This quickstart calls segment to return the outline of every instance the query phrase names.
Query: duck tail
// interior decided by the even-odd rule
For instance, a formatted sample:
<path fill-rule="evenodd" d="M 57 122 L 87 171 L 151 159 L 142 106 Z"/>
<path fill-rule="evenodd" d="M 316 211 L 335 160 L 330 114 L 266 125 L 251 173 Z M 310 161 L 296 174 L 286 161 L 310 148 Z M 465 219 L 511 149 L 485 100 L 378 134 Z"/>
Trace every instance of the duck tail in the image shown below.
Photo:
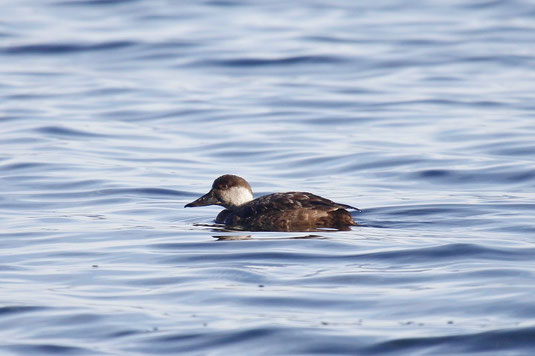
<path fill-rule="evenodd" d="M 350 205 L 337 203 L 335 204 L 345 209 L 356 210 L 357 212 L 361 212 L 362 210 L 358 208 L 354 207 Z"/>
<path fill-rule="evenodd" d="M 333 210 L 332 214 L 334 218 L 335 222 L 336 225 L 341 226 L 348 226 L 357 225 L 357 224 L 349 212 L 343 209 L 338 209 L 334 211 Z"/>

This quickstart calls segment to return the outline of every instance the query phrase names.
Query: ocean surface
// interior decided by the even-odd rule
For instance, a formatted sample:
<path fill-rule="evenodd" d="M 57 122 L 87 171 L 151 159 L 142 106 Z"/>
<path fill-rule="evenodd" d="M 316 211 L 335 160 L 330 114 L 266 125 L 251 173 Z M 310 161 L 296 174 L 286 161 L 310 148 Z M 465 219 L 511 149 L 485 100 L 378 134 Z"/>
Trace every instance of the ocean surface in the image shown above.
<path fill-rule="evenodd" d="M 0 0 L 0 355 L 403 355 L 535 355 L 535 3 L 531 1 L 282 1 Z M 257 196 L 279 191 L 307 191 L 363 209 L 352 216 L 361 225 L 346 231 L 299 233 L 229 231 L 213 224 L 220 207 L 182 208 L 208 190 L 216 177 L 227 172 L 247 178 Z"/>

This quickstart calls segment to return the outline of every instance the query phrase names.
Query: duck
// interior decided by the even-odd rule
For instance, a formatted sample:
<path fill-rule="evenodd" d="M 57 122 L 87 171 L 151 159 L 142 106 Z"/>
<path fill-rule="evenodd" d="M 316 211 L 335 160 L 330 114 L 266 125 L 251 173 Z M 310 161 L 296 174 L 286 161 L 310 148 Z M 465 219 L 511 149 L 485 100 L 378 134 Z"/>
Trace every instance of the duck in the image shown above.
<path fill-rule="evenodd" d="M 217 215 L 215 220 L 216 224 L 223 224 L 227 227 L 235 229 L 253 231 L 317 231 L 323 229 L 350 230 L 350 226 L 356 226 L 357 224 L 348 210 L 361 210 L 349 205 L 337 203 L 317 195 L 306 192 L 297 192 L 275 193 L 262 196 L 255 199 L 250 185 L 244 178 L 230 174 L 226 174 L 215 179 L 209 192 L 184 206 L 186 208 L 213 205 L 218 205 L 226 208 Z"/>

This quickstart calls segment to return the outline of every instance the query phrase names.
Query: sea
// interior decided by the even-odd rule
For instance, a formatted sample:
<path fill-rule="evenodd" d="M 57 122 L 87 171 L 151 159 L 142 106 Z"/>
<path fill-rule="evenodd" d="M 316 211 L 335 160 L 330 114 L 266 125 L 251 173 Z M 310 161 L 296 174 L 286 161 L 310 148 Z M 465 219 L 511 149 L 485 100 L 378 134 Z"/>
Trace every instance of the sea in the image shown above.
<path fill-rule="evenodd" d="M 347 0 L 259 1 L 81 0 L 0 0 L 0 355 L 534 355 L 535 348 L 535 2 L 526 0 L 351 1 Z M 248 180 L 256 197 L 274 192 L 306 191 L 362 209 L 351 213 L 358 224 L 347 231 L 328 229 L 311 232 L 257 232 L 233 230 L 213 223 L 220 207 L 183 208 L 209 190 L 214 179 L 223 174 L 236 174 Z"/>

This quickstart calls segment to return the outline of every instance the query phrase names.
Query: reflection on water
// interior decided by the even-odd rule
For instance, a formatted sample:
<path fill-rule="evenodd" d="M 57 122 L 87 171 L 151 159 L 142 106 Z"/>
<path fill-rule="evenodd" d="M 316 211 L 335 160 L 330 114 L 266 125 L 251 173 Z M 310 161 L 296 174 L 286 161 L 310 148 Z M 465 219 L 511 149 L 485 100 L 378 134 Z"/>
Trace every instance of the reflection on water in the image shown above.
<path fill-rule="evenodd" d="M 243 349 L 255 354 L 468 354 L 481 353 L 532 354 L 534 349 L 534 251 L 535 127 L 533 115 L 535 25 L 533 4 L 526 1 L 506 2 L 359 3 L 336 1 L 299 3 L 178 2 L 103 1 L 3 2 L 0 32 L 0 222 L 0 354 L 243 354 Z M 226 172 L 247 177 L 258 196 L 274 192 L 307 191 L 364 208 L 353 215 L 359 225 L 347 231 L 285 232 L 239 232 L 213 223 L 219 207 L 191 210 L 181 208 L 205 190 L 207 181 Z"/>
<path fill-rule="evenodd" d="M 276 237 L 254 237 L 255 240 L 273 240 L 296 239 L 324 239 L 328 238 L 320 235 L 301 235 L 303 236 L 283 237 L 278 238 Z M 243 240 L 249 240 L 253 239 L 253 235 L 217 235 L 213 237 L 218 241 L 222 241 Z"/>

